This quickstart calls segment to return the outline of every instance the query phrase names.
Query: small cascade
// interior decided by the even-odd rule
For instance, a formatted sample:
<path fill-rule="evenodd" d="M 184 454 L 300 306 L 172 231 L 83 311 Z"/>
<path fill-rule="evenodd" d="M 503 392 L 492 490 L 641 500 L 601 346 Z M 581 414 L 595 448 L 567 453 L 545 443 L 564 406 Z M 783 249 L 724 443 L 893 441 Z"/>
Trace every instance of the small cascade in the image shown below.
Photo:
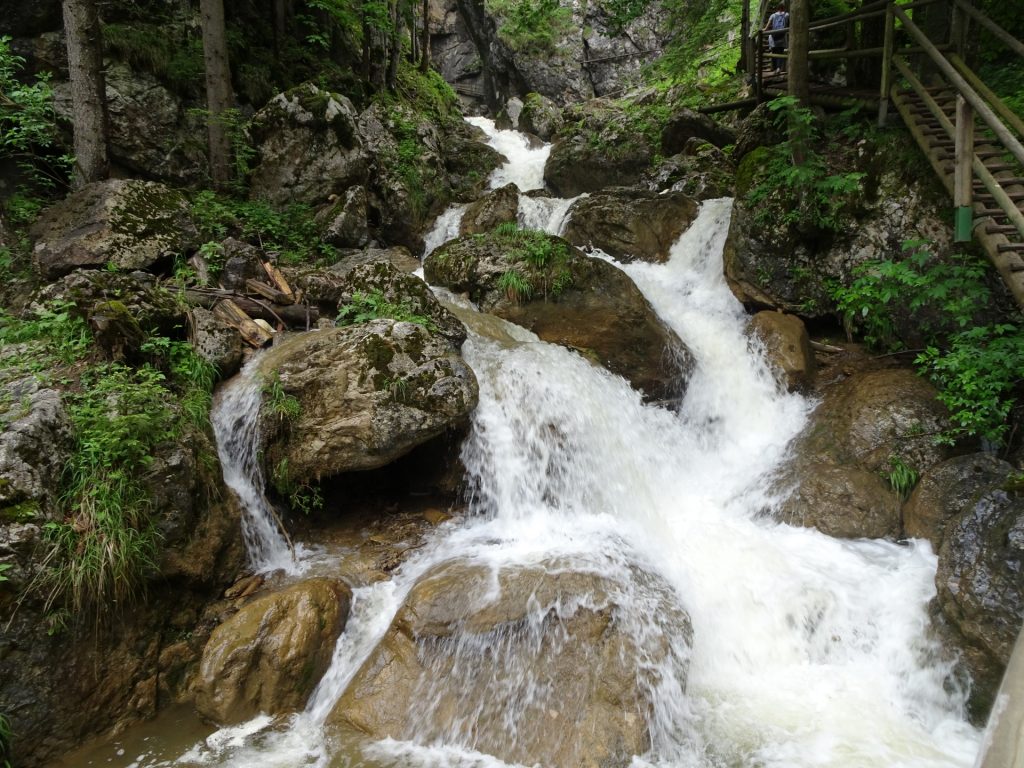
<path fill-rule="evenodd" d="M 257 429 L 262 395 L 261 383 L 257 373 L 258 355 L 248 362 L 239 374 L 224 385 L 218 393 L 211 414 L 211 419 L 225 482 L 238 498 L 243 511 L 242 530 L 251 566 L 258 572 L 282 569 L 291 572 L 297 570 L 297 561 L 288 542 L 282 534 L 276 514 L 264 494 L 265 482 L 258 457 L 259 442 Z"/>
<path fill-rule="evenodd" d="M 544 188 L 543 172 L 552 147 L 547 143 L 537 147 L 523 134 L 516 131 L 497 129 L 493 120 L 483 117 L 471 117 L 465 119 L 471 124 L 482 129 L 487 136 L 487 144 L 502 154 L 507 158 L 507 162 L 492 173 L 488 183 L 492 190 L 514 182 L 522 192 Z"/>
<path fill-rule="evenodd" d="M 559 198 L 524 196 L 520 196 L 517 220 L 520 226 L 527 229 L 539 230 L 554 235 L 561 235 L 564 230 L 569 218 L 569 211 L 573 204 L 583 196 L 565 199 Z"/>
<path fill-rule="evenodd" d="M 437 218 L 431 230 L 425 237 L 425 245 L 422 257 L 423 259 L 443 244 L 458 237 L 462 220 L 468 206 L 464 204 L 453 204 Z"/>

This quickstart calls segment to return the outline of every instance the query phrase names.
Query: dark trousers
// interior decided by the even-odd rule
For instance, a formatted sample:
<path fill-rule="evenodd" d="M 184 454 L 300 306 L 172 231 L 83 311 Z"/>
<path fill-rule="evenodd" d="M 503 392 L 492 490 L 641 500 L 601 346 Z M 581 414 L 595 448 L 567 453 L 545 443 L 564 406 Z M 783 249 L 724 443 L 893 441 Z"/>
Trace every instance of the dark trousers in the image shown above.
<path fill-rule="evenodd" d="M 786 60 L 779 58 L 772 58 L 772 71 L 779 71 L 785 68 Z M 771 54 L 785 55 L 787 49 L 785 45 L 776 45 L 769 48 Z"/>

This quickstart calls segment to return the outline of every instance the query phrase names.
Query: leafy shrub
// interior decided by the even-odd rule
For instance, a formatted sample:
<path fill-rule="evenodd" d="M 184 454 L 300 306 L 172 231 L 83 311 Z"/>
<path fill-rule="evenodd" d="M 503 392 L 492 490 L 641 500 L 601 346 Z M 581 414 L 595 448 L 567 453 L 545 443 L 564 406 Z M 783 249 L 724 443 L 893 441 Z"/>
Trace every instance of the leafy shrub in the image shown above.
<path fill-rule="evenodd" d="M 263 396 L 262 407 L 263 411 L 277 417 L 280 421 L 290 422 L 296 420 L 301 414 L 301 405 L 297 398 L 285 391 L 279 376 L 275 371 L 273 376 L 266 378 L 261 385 L 261 392 Z"/>
<path fill-rule="evenodd" d="M 889 471 L 886 478 L 891 488 L 904 500 L 908 497 L 919 479 L 919 473 L 911 466 L 904 462 L 902 458 L 896 455 L 891 455 L 888 459 Z"/>
<path fill-rule="evenodd" d="M 22 364 L 34 370 L 41 370 L 55 363 L 70 364 L 85 357 L 91 348 L 92 335 L 87 323 L 79 314 L 75 305 L 70 302 L 54 302 L 49 305 L 36 307 L 29 317 L 15 317 L 0 309 L 0 344 L 31 343 L 31 348 L 22 356 L 9 359 L 7 365 Z"/>
<path fill-rule="evenodd" d="M 485 8 L 499 19 L 498 32 L 499 38 L 515 51 L 537 53 L 553 53 L 558 39 L 569 30 L 572 19 L 572 9 L 562 6 L 558 0 L 485 0 Z"/>
<path fill-rule="evenodd" d="M 380 318 L 388 318 L 398 321 L 415 323 L 431 330 L 436 330 L 436 326 L 430 318 L 417 313 L 410 301 L 404 300 L 397 304 L 386 299 L 380 291 L 373 291 L 369 293 L 355 292 L 348 303 L 340 307 L 336 320 L 336 325 L 343 326 L 368 322 Z"/>
<path fill-rule="evenodd" d="M 861 191 L 861 182 L 866 174 L 859 172 L 831 173 L 827 158 L 815 148 L 820 139 L 813 112 L 800 106 L 795 97 L 781 96 L 767 104 L 775 114 L 775 120 L 787 137 L 782 143 L 766 149 L 763 154 L 764 162 L 746 196 L 747 205 L 755 212 L 755 220 L 762 226 L 774 221 L 804 229 L 838 231 L 842 230 L 842 214 Z"/>

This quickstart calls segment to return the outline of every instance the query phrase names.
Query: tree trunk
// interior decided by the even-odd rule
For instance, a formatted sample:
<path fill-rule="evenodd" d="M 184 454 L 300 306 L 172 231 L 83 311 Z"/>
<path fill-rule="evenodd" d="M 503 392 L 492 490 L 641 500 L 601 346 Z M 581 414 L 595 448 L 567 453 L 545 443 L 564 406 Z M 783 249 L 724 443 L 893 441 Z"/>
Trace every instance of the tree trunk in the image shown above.
<path fill-rule="evenodd" d="M 809 64 L 808 60 L 809 38 L 809 0 L 792 0 L 790 11 L 789 49 L 787 66 L 788 72 L 788 93 L 796 98 L 802 106 L 809 106 Z"/>
<path fill-rule="evenodd" d="M 223 0 L 200 0 L 201 19 L 207 96 L 209 152 L 211 177 L 215 188 L 223 188 L 231 181 L 231 150 L 226 113 L 233 107 L 233 97 L 227 47 Z"/>
<path fill-rule="evenodd" d="M 404 19 L 400 9 L 398 0 L 390 0 L 390 15 L 391 25 L 388 63 L 386 77 L 386 85 L 389 90 L 394 90 L 396 85 L 398 69 L 400 64 L 402 43 L 402 35 L 404 24 Z"/>
<path fill-rule="evenodd" d="M 422 33 L 421 48 L 420 71 L 424 73 L 428 71 L 430 64 L 430 42 L 429 19 L 429 0 L 423 0 L 422 5 Z"/>
<path fill-rule="evenodd" d="M 286 33 L 286 23 L 287 17 L 285 0 L 272 0 L 273 12 L 274 52 L 276 57 L 280 59 L 284 44 Z"/>
<path fill-rule="evenodd" d="M 76 158 L 73 181 L 75 188 L 107 177 L 109 169 L 107 144 L 108 134 L 104 76 L 102 62 L 102 41 L 97 10 L 94 0 L 63 0 L 63 12 L 72 96 L 74 150 Z"/>

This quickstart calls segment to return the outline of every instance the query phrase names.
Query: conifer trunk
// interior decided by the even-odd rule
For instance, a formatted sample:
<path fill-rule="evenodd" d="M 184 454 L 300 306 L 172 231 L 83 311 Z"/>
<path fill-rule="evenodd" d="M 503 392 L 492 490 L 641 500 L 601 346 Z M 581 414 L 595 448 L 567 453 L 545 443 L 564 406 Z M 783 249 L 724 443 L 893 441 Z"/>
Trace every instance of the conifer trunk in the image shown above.
<path fill-rule="evenodd" d="M 73 128 L 73 142 L 76 159 L 72 185 L 77 188 L 94 181 L 105 179 L 109 171 L 108 148 L 108 129 L 102 55 L 102 38 L 95 0 L 63 0 L 62 5 L 72 94 Z"/>
<path fill-rule="evenodd" d="M 201 20 L 207 97 L 209 154 L 211 178 L 215 187 L 223 188 L 231 181 L 231 156 L 230 137 L 226 126 L 227 112 L 233 107 L 233 96 L 227 47 L 223 0 L 200 0 Z"/>

